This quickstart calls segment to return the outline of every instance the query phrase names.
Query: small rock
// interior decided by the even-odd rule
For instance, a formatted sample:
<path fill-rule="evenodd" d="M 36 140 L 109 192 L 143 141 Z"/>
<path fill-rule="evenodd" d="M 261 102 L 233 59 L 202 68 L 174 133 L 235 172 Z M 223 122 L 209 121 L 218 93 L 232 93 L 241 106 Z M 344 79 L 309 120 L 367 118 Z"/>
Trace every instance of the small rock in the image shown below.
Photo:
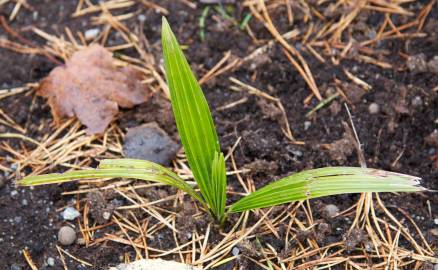
<path fill-rule="evenodd" d="M 80 214 L 75 208 L 71 207 L 67 207 L 62 213 L 62 216 L 64 220 L 68 220 L 69 221 L 73 220 L 78 217 L 80 216 Z"/>
<path fill-rule="evenodd" d="M 336 205 L 332 204 L 329 204 L 324 207 L 323 212 L 324 216 L 329 217 L 327 218 L 332 218 L 339 214 L 339 209 Z"/>
<path fill-rule="evenodd" d="M 23 199 L 22 201 L 22 205 L 25 206 L 29 205 L 28 204 L 28 203 L 27 199 Z"/>
<path fill-rule="evenodd" d="M 438 74 L 438 55 L 434 56 L 427 64 L 427 66 L 430 72 L 432 72 Z"/>
<path fill-rule="evenodd" d="M 437 225 L 438 225 L 438 218 L 435 218 L 434 220 L 434 224 Z"/>
<path fill-rule="evenodd" d="M 17 216 L 14 218 L 14 222 L 17 224 L 21 223 L 22 219 L 22 217 L 21 216 Z"/>
<path fill-rule="evenodd" d="M 438 270 L 438 264 L 435 264 L 434 266 L 434 270 Z"/>
<path fill-rule="evenodd" d="M 50 257 L 47 259 L 47 265 L 52 267 L 53 266 L 55 265 L 55 261 L 54 258 Z"/>
<path fill-rule="evenodd" d="M 137 18 L 140 22 L 142 22 L 146 21 L 146 16 L 143 14 L 139 14 Z"/>
<path fill-rule="evenodd" d="M 431 228 L 430 233 L 434 236 L 438 236 L 438 229 L 436 228 L 432 229 Z"/>
<path fill-rule="evenodd" d="M 310 127 L 312 123 L 309 121 L 305 121 L 304 124 L 304 130 L 308 130 Z"/>
<path fill-rule="evenodd" d="M 425 54 L 421 53 L 416 55 L 410 56 L 408 57 L 407 62 L 406 64 L 408 69 L 413 72 L 423 72 L 427 71 L 427 67 L 426 58 Z"/>
<path fill-rule="evenodd" d="M 90 40 L 94 39 L 99 35 L 100 31 L 100 29 L 96 28 L 92 28 L 94 29 L 90 29 L 86 31 L 85 31 L 84 35 L 86 40 Z"/>
<path fill-rule="evenodd" d="M 412 103 L 411 101 L 412 106 L 417 107 L 419 107 L 423 105 L 423 102 L 421 97 L 419 96 L 415 96 L 412 101 Z"/>
<path fill-rule="evenodd" d="M 380 107 L 376 102 L 375 104 L 374 102 L 370 104 L 368 108 L 369 113 L 371 114 L 375 114 L 379 113 L 380 109 Z"/>
<path fill-rule="evenodd" d="M 60 243 L 60 244 L 65 246 L 70 245 L 74 243 L 76 239 L 76 233 L 74 229 L 68 226 L 62 226 L 58 233 L 58 240 Z"/>
<path fill-rule="evenodd" d="M 127 264 L 121 264 L 115 267 L 112 267 L 108 270 L 199 270 L 199 268 L 198 268 L 184 264 L 172 261 L 167 261 L 160 259 L 145 259 L 137 261 Z"/>
<path fill-rule="evenodd" d="M 102 216 L 105 220 L 109 220 L 111 218 L 112 214 L 111 212 L 104 212 L 102 215 Z"/>
<path fill-rule="evenodd" d="M 14 190 L 10 192 L 10 196 L 12 197 L 16 197 L 14 196 L 18 195 L 18 191 Z"/>
<path fill-rule="evenodd" d="M 232 255 L 235 256 L 237 256 L 240 252 L 240 251 L 237 247 L 233 247 L 232 251 Z"/>
<path fill-rule="evenodd" d="M 123 153 L 127 158 L 131 158 L 147 160 L 167 166 L 175 158 L 176 154 L 180 147 L 177 143 L 172 140 L 165 131 L 160 128 L 157 123 L 153 122 L 129 129 L 125 137 L 125 141 L 123 147 Z"/>

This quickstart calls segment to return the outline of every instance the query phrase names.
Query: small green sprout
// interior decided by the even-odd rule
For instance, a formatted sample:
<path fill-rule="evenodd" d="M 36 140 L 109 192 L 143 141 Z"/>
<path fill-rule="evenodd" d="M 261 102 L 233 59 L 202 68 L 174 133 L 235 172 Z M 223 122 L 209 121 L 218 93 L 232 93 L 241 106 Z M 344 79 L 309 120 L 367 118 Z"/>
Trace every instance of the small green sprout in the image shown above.
<path fill-rule="evenodd" d="M 337 194 L 371 192 L 410 192 L 426 190 L 419 185 L 420 178 L 412 176 L 375 169 L 355 167 L 328 167 L 309 170 L 293 174 L 270 184 L 242 198 L 227 208 L 226 203 L 226 189 L 227 183 L 225 162 L 209 107 L 201 88 L 194 75 L 166 19 L 163 17 L 162 34 L 163 53 L 167 80 L 170 91 L 172 107 L 180 137 L 191 169 L 195 180 L 200 190 L 200 194 L 190 185 L 169 169 L 149 161 L 129 159 L 119 159 L 103 160 L 97 169 L 93 169 L 67 172 L 63 174 L 52 174 L 26 177 L 18 183 L 25 186 L 65 182 L 78 179 L 127 178 L 158 182 L 170 185 L 182 190 L 200 203 L 219 223 L 223 223 L 229 213 L 235 213 L 313 198 Z"/>

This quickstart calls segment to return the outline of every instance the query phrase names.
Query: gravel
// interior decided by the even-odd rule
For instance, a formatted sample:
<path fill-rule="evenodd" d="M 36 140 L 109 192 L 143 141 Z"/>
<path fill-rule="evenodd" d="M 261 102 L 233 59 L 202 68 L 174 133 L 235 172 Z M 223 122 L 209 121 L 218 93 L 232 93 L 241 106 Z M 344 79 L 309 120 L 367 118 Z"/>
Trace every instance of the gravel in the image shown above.
<path fill-rule="evenodd" d="M 100 31 L 100 29 L 96 28 L 92 28 L 94 29 L 90 29 L 86 31 L 85 31 L 84 35 L 86 40 L 90 40 L 94 39 L 99 35 Z"/>
<path fill-rule="evenodd" d="M 371 114 L 375 114 L 379 113 L 380 109 L 380 107 L 376 102 L 375 104 L 374 102 L 370 104 L 368 108 L 369 113 Z"/>
<path fill-rule="evenodd" d="M 80 216 L 80 214 L 75 208 L 71 207 L 67 207 L 62 213 L 62 216 L 64 220 L 66 220 L 71 221 Z"/>
<path fill-rule="evenodd" d="M 74 229 L 68 226 L 62 226 L 58 233 L 58 240 L 60 244 L 65 246 L 70 245 L 74 243 L 76 239 L 76 233 Z"/>
<path fill-rule="evenodd" d="M 55 261 L 54 258 L 50 257 L 47 259 L 47 265 L 52 267 L 53 266 L 55 265 Z"/>

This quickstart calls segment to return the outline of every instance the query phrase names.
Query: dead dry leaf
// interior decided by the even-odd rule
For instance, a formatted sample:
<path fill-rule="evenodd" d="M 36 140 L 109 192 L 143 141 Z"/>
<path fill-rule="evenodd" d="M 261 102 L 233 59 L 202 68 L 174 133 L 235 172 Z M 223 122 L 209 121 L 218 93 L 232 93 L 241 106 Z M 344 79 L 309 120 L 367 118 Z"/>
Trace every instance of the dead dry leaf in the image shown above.
<path fill-rule="evenodd" d="M 87 128 L 87 133 L 92 134 L 103 133 L 118 112 L 118 107 L 129 108 L 148 100 L 152 93 L 147 86 L 141 83 L 141 76 L 140 72 L 131 67 L 116 68 L 111 53 L 101 46 L 96 44 L 74 53 L 64 66 L 60 66 L 53 69 L 50 73 L 41 83 L 37 93 L 43 97 L 47 98 L 56 124 L 59 124 L 64 118 L 76 116 Z"/>

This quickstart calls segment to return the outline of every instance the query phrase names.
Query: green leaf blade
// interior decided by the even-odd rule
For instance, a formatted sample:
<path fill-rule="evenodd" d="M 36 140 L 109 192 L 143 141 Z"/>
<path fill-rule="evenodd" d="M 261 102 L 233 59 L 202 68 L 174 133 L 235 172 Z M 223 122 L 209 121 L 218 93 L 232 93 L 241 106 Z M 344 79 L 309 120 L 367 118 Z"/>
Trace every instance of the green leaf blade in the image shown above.
<path fill-rule="evenodd" d="M 419 185 L 419 178 L 412 176 L 374 169 L 350 167 L 329 167 L 305 171 L 297 173 L 272 183 L 241 199 L 230 207 L 229 212 L 238 212 L 277 205 L 290 202 L 325 196 L 350 193 L 373 192 L 404 192 L 423 191 L 425 189 Z"/>
<path fill-rule="evenodd" d="M 191 170 L 203 196 L 212 209 L 211 210 L 216 213 L 220 213 L 218 196 L 223 196 L 217 189 L 211 178 L 214 159 L 216 153 L 220 153 L 220 147 L 218 138 L 209 107 L 201 88 L 194 75 L 181 49 L 179 44 L 166 19 L 163 16 L 162 33 L 163 56 L 167 80 L 170 92 L 172 106 L 178 130 Z"/>
<path fill-rule="evenodd" d="M 214 204 L 213 210 L 216 211 L 213 213 L 220 222 L 223 221 L 225 211 L 226 199 L 226 189 L 227 183 L 226 178 L 225 161 L 223 153 L 216 152 L 215 156 L 212 163 L 212 170 L 211 183 L 213 187 L 213 192 L 218 195 L 215 197 L 213 202 Z"/>
<path fill-rule="evenodd" d="M 42 175 L 28 176 L 19 181 L 18 184 L 22 186 L 34 186 L 39 185 L 61 183 L 83 179 L 125 178 L 134 179 L 161 183 L 175 187 L 185 192 L 200 202 L 204 206 L 206 206 L 204 201 L 200 195 L 186 182 L 171 171 L 157 164 L 148 161 L 129 159 L 115 159 L 111 160 L 103 160 L 98 169 L 92 169 L 76 171 L 71 171 L 63 173 L 57 173 Z"/>

